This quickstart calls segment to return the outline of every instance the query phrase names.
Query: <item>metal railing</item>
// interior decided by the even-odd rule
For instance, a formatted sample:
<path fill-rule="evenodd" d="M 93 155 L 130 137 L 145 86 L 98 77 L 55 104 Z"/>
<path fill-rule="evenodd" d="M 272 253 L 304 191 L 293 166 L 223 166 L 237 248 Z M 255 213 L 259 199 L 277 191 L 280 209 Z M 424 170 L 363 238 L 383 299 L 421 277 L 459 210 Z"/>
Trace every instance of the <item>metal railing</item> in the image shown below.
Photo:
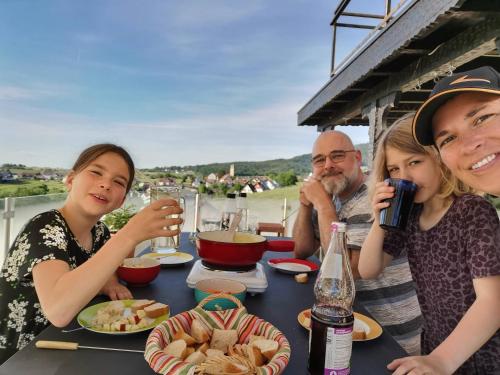
<path fill-rule="evenodd" d="M 373 14 L 357 12 L 352 12 L 346 11 L 347 6 L 351 3 L 352 0 L 341 0 L 334 13 L 334 17 L 331 23 L 333 33 L 332 44 L 331 70 L 330 75 L 333 76 L 347 66 L 363 49 L 366 46 L 383 30 L 396 15 L 400 14 L 403 9 L 411 3 L 411 1 L 403 0 L 399 0 L 397 4 L 393 7 L 391 0 L 383 0 L 385 4 L 385 10 L 384 14 Z M 335 64 L 337 41 L 337 28 L 349 28 L 366 29 L 371 31 L 358 45 L 354 47 L 348 55 L 337 65 Z M 370 19 L 379 19 L 382 21 L 377 25 L 370 25 L 359 23 L 355 23 L 359 18 Z M 356 20 L 348 23 L 339 21 L 341 17 L 350 17 Z"/>
<path fill-rule="evenodd" d="M 2 241 L 0 248 L 0 267 L 3 262 L 15 238 L 26 222 L 39 213 L 53 209 L 62 207 L 67 193 L 62 194 L 54 194 L 0 199 L 0 209 L 3 213 L 0 228 L 0 237 Z M 186 191 L 182 195 L 186 198 L 183 231 L 193 233 L 200 231 L 218 229 L 224 207 L 224 198 Z M 247 208 L 243 225 L 245 230 L 255 231 L 258 222 L 272 222 L 285 224 L 285 235 L 291 235 L 291 229 L 295 219 L 298 200 L 292 202 L 280 199 L 257 199 L 247 198 Z M 127 198 L 125 205 L 131 206 L 138 211 L 148 203 L 144 195 L 133 191 Z M 138 247 L 144 247 L 145 243 Z"/>

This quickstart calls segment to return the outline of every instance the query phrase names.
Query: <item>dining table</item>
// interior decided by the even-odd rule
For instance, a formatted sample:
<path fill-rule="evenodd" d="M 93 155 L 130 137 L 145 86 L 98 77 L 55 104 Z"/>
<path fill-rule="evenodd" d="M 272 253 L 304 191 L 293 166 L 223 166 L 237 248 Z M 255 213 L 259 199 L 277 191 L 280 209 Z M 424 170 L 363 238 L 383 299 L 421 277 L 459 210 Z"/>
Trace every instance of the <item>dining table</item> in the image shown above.
<path fill-rule="evenodd" d="M 86 329 L 70 330 L 80 327 L 75 318 L 64 330 L 51 325 L 44 330 L 29 344 L 10 358 L 0 366 L 0 374 L 10 375 L 14 374 L 51 375 L 57 374 L 88 375 L 110 374 L 131 375 L 154 373 L 141 353 L 87 349 L 67 350 L 38 349 L 34 346 L 37 340 L 51 340 L 75 342 L 83 346 L 89 346 L 139 350 L 144 350 L 149 332 L 145 332 L 123 335 L 97 333 Z M 276 252 L 266 251 L 261 261 L 267 277 L 268 286 L 264 293 L 248 294 L 244 303 L 248 313 L 253 314 L 269 322 L 283 332 L 291 345 L 291 358 L 283 374 L 307 374 L 309 339 L 309 332 L 298 323 L 298 316 L 301 311 L 311 307 L 314 301 L 313 289 L 317 273 L 312 273 L 306 283 L 298 283 L 291 274 L 281 272 L 269 266 L 266 261 L 274 258 L 293 257 L 293 252 Z M 193 291 L 185 282 L 194 261 L 175 267 L 162 268 L 157 278 L 147 286 L 130 288 L 135 299 L 151 299 L 168 304 L 172 316 L 193 308 L 197 305 Z M 353 342 L 351 361 L 351 374 L 390 374 L 386 367 L 392 360 L 407 355 L 399 344 L 384 330 L 378 338 L 360 342 Z M 199 259 L 195 245 L 190 239 L 189 233 L 182 233 L 179 251 L 192 254 L 195 260 Z M 370 316 L 363 306 L 355 302 L 354 311 Z M 99 296 L 90 301 L 89 306 L 106 300 L 104 296 Z M 312 257 L 308 259 L 319 264 L 316 258 Z"/>

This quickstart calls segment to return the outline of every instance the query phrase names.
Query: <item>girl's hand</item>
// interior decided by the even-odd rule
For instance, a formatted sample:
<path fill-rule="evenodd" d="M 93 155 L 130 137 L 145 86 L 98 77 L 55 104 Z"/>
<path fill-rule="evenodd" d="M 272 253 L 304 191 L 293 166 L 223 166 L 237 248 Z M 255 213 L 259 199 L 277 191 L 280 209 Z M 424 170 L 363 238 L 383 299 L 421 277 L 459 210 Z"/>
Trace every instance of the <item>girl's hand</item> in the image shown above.
<path fill-rule="evenodd" d="M 107 295 L 111 300 L 133 299 L 132 294 L 129 289 L 124 286 L 125 285 L 120 284 L 116 276 L 113 276 L 104 286 L 101 290 L 101 294 Z"/>
<path fill-rule="evenodd" d="M 117 235 L 125 235 L 136 244 L 148 239 L 159 237 L 170 237 L 179 233 L 181 229 L 171 230 L 169 226 L 179 225 L 183 222 L 183 218 L 171 218 L 169 215 L 180 214 L 184 211 L 174 199 L 161 199 L 154 202 L 140 211 L 119 231 Z"/>
<path fill-rule="evenodd" d="M 372 206 L 374 217 L 374 221 L 378 226 L 380 213 L 382 209 L 390 206 L 390 202 L 384 202 L 385 199 L 391 199 L 394 195 L 394 187 L 388 185 L 388 182 L 382 181 L 375 184 L 375 190 L 372 201 Z"/>
<path fill-rule="evenodd" d="M 417 375 L 423 374 L 444 375 L 452 374 L 451 372 L 446 370 L 446 365 L 439 359 L 431 355 L 421 356 L 414 356 L 397 359 L 391 362 L 387 367 L 389 370 L 394 371 L 391 375 L 402 375 L 406 374 Z"/>

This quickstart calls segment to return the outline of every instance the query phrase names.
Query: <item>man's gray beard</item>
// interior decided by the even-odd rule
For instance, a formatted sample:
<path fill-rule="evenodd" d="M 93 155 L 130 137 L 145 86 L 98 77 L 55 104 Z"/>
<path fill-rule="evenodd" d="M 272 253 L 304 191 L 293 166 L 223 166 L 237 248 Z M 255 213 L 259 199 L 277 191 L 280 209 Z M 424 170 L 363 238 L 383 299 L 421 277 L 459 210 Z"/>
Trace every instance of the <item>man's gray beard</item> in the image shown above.
<path fill-rule="evenodd" d="M 321 181 L 325 189 L 330 195 L 335 196 L 342 193 L 348 186 L 349 185 L 349 181 L 347 177 L 343 175 L 341 180 L 339 181 L 323 178 L 322 181 Z M 331 176 L 326 176 L 329 177 Z"/>

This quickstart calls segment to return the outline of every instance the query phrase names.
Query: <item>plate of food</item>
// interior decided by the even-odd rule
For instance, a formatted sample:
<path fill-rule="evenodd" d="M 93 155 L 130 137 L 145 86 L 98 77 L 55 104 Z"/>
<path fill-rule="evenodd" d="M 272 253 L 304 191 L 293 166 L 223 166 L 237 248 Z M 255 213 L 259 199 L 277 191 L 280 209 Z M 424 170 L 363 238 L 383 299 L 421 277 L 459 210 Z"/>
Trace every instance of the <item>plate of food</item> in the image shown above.
<path fill-rule="evenodd" d="M 169 253 L 165 254 L 161 253 L 153 252 L 142 255 L 142 258 L 151 258 L 155 259 L 159 261 L 161 266 L 164 267 L 180 266 L 185 264 L 193 260 L 195 258 L 190 254 L 182 252 Z"/>
<path fill-rule="evenodd" d="M 319 269 L 318 265 L 312 262 L 306 260 L 291 258 L 276 258 L 268 260 L 268 265 L 277 270 L 285 273 L 294 274 L 315 272 Z"/>
<path fill-rule="evenodd" d="M 90 306 L 81 311 L 77 317 L 78 323 L 84 328 L 93 332 L 116 335 L 120 335 L 129 334 L 151 330 L 163 321 L 169 318 L 170 311 L 168 305 L 151 300 L 119 300 L 113 301 L 105 302 Z"/>
<path fill-rule="evenodd" d="M 383 331 L 381 326 L 374 320 L 360 313 L 354 312 L 354 318 L 355 318 L 353 330 L 353 341 L 366 341 L 371 340 L 377 338 L 381 335 Z M 308 330 L 310 329 L 311 319 L 311 309 L 307 309 L 300 312 L 298 316 L 298 321 L 300 325 Z"/>

